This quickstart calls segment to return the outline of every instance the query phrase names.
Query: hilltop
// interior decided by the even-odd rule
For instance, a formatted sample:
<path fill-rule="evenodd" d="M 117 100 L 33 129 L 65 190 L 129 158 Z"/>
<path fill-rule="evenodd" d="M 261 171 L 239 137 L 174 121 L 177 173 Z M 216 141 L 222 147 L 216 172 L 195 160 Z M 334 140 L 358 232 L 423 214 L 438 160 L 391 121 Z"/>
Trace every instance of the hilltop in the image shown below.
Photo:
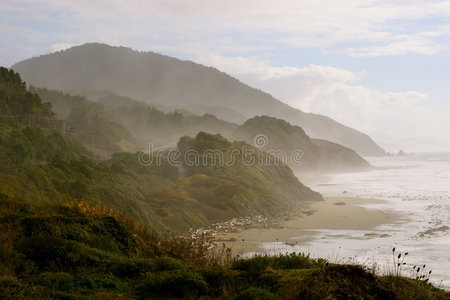
<path fill-rule="evenodd" d="M 258 116 L 248 120 L 237 128 L 233 133 L 233 139 L 246 141 L 248 143 L 254 143 L 257 136 L 263 134 L 265 139 L 264 144 L 261 150 L 285 151 L 289 166 L 297 171 L 333 171 L 360 170 L 369 168 L 370 164 L 360 156 L 353 150 L 329 141 L 310 138 L 301 127 L 290 124 L 283 120 L 272 117 L 264 116 Z M 299 151 L 301 155 L 297 161 L 293 161 L 295 151 Z"/>

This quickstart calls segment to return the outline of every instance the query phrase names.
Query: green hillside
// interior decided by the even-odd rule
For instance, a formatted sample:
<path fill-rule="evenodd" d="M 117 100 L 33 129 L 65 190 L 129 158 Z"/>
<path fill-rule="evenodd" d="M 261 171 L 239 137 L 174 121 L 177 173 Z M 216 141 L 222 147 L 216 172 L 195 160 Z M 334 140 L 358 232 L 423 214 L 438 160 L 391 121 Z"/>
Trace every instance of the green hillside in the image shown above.
<path fill-rule="evenodd" d="M 308 136 L 303 129 L 298 126 L 292 125 L 283 120 L 265 116 L 258 116 L 248 120 L 237 128 L 232 134 L 232 138 L 238 140 L 242 140 L 248 143 L 256 143 L 255 138 L 262 134 L 264 139 L 261 149 L 267 151 L 282 151 L 285 155 L 286 161 L 290 167 L 297 171 L 332 171 L 361 170 L 370 167 L 369 163 L 361 157 L 353 150 L 337 144 L 324 140 L 313 139 Z M 293 156 L 297 151 L 300 155 L 296 161 Z"/>
<path fill-rule="evenodd" d="M 116 152 L 125 151 L 135 151 L 139 149 L 137 141 L 125 127 L 111 118 L 108 114 L 106 109 L 103 105 L 89 101 L 85 98 L 80 96 L 74 96 L 55 91 L 30 87 L 30 92 L 37 94 L 47 103 L 51 104 L 52 109 L 56 114 L 59 119 L 66 121 L 66 133 L 70 134 L 93 152 L 104 157 Z"/>
<path fill-rule="evenodd" d="M 164 112 L 159 109 L 142 102 L 109 93 L 99 93 L 92 97 L 96 101 L 91 101 L 84 97 L 71 95 L 56 91 L 31 87 L 30 91 L 37 94 L 45 101 L 50 103 L 58 118 L 65 120 L 70 128 L 70 133 L 93 152 L 103 157 L 109 157 L 112 153 L 120 151 L 134 151 L 146 148 L 151 143 L 154 148 L 166 147 L 174 147 L 177 141 L 184 135 L 196 136 L 198 132 L 202 131 L 214 134 L 218 133 L 232 140 L 241 140 L 253 145 L 255 136 L 262 133 L 269 137 L 269 143 L 261 150 L 282 150 L 290 157 L 293 151 L 300 150 L 303 156 L 299 164 L 294 164 L 287 160 L 288 165 L 297 171 L 335 171 L 358 170 L 369 167 L 369 164 L 354 151 L 340 145 L 325 140 L 311 139 L 302 128 L 292 125 L 285 121 L 267 116 L 259 116 L 248 120 L 240 126 L 219 119 L 212 115 L 197 116 L 187 111 L 180 111 Z"/>
<path fill-rule="evenodd" d="M 313 259 L 303 254 L 294 254 L 271 257 L 261 256 L 250 259 L 231 259 L 228 249 L 200 240 L 161 237 L 154 232 L 137 227 L 132 221 L 124 216 L 101 207 L 84 204 L 48 205 L 28 205 L 1 196 L 0 206 L 0 299 L 203 299 L 444 299 L 449 299 L 450 294 L 427 284 L 428 275 L 419 280 L 396 276 L 377 276 L 360 266 L 331 264 L 322 259 Z"/>
<path fill-rule="evenodd" d="M 2 150 L 2 156 L 0 175 L 0 192 L 9 198 L 29 203 L 86 200 L 122 212 L 143 224 L 150 225 L 154 227 L 182 231 L 206 225 L 212 222 L 250 214 L 272 214 L 296 205 L 304 205 L 307 201 L 321 199 L 320 195 L 303 186 L 286 166 L 268 165 L 260 166 L 246 165 L 239 159 L 234 165 L 218 167 L 206 161 L 199 169 L 187 167 L 188 173 L 179 179 L 179 167 L 169 164 L 165 157 L 148 165 L 139 164 L 138 153 L 116 153 L 108 160 L 98 160 L 70 135 L 62 136 L 61 129 L 43 127 L 38 124 L 28 124 L 28 119 L 17 122 L 5 117 L 36 112 L 54 122 L 58 123 L 48 104 L 43 104 L 37 95 L 27 92 L 25 86 L 14 72 L 2 68 L 2 105 L 9 108 L 1 124 L 0 146 Z M 233 143 L 214 135 L 199 133 L 193 141 L 205 148 L 215 149 L 217 140 L 228 145 L 224 150 L 224 155 L 243 146 L 239 143 Z M 94 128 L 98 132 L 106 128 L 111 131 L 107 120 Z M 83 98 L 77 98 L 80 103 L 87 103 Z M 95 104 L 88 103 L 88 107 L 96 107 Z M 81 128 L 82 131 L 90 128 Z"/>
<path fill-rule="evenodd" d="M 220 120 L 214 116 L 206 114 L 201 117 L 185 111 L 179 111 L 165 112 L 148 104 L 124 97 L 109 93 L 101 93 L 91 97 L 96 101 L 87 100 L 88 98 L 80 96 L 74 96 L 57 91 L 39 88 L 31 87 L 30 91 L 39 95 L 45 102 L 49 102 L 59 118 L 68 122 L 73 129 L 73 135 L 87 147 L 101 150 L 110 154 L 114 152 L 140 150 L 152 143 L 154 147 L 174 146 L 179 139 L 185 135 L 195 136 L 199 131 L 203 131 L 215 134 L 229 135 L 238 125 Z"/>

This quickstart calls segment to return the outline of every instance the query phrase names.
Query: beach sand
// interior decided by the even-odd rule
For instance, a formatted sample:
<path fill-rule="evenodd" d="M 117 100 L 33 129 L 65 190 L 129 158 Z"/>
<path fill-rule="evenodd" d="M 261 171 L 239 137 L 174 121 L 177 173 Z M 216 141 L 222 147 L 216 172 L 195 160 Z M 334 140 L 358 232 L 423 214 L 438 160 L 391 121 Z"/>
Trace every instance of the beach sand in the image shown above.
<path fill-rule="evenodd" d="M 404 217 L 397 213 L 393 212 L 362 207 L 361 205 L 372 203 L 382 203 L 382 200 L 344 197 L 330 197 L 323 200 L 325 201 L 311 202 L 306 209 L 302 210 L 294 217 L 282 221 L 271 228 L 258 228 L 242 229 L 237 232 L 230 233 L 218 234 L 215 239 L 217 243 L 225 243 L 226 246 L 232 248 L 233 254 L 240 254 L 248 252 L 262 252 L 261 247 L 261 243 L 274 242 L 281 242 L 290 245 L 301 245 L 313 241 L 317 235 L 317 230 L 329 229 L 334 230 L 366 230 L 369 232 L 373 230 L 378 226 L 385 224 L 391 224 L 404 221 Z M 370 238 L 373 233 L 367 233 L 366 238 Z"/>

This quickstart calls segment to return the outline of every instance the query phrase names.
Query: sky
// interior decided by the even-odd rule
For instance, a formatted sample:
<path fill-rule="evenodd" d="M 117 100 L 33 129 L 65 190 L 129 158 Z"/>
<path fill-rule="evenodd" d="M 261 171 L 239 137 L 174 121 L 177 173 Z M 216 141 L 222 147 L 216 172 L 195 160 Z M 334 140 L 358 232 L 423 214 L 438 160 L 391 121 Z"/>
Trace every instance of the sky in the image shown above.
<path fill-rule="evenodd" d="M 0 65 L 8 67 L 23 59 L 57 51 L 88 42 L 98 42 L 129 47 L 141 51 L 152 51 L 212 66 L 233 76 L 245 83 L 269 93 L 278 99 L 304 111 L 322 114 L 370 135 L 378 144 L 388 151 L 450 151 L 450 1 L 386 0 L 262 0 L 192 1 L 166 0 L 161 1 L 83 0 L 0 0 Z"/>

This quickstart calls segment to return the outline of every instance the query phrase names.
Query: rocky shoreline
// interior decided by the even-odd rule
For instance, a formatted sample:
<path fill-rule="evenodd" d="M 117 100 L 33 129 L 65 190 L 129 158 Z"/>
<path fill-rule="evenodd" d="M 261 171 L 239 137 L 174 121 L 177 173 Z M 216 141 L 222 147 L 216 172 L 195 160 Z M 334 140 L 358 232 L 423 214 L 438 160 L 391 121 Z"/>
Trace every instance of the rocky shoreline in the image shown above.
<path fill-rule="evenodd" d="M 225 240 L 217 238 L 217 235 L 228 233 L 236 233 L 242 230 L 255 228 L 268 229 L 280 229 L 284 227 L 281 224 L 282 221 L 287 221 L 300 214 L 303 215 L 311 215 L 315 211 L 307 210 L 305 211 L 299 211 L 285 212 L 274 216 L 260 215 L 234 218 L 228 221 L 214 223 L 207 227 L 195 229 L 190 229 L 188 236 L 195 240 L 200 240 L 212 242 L 218 241 L 223 242 L 232 242 L 237 239 L 232 238 Z"/>

